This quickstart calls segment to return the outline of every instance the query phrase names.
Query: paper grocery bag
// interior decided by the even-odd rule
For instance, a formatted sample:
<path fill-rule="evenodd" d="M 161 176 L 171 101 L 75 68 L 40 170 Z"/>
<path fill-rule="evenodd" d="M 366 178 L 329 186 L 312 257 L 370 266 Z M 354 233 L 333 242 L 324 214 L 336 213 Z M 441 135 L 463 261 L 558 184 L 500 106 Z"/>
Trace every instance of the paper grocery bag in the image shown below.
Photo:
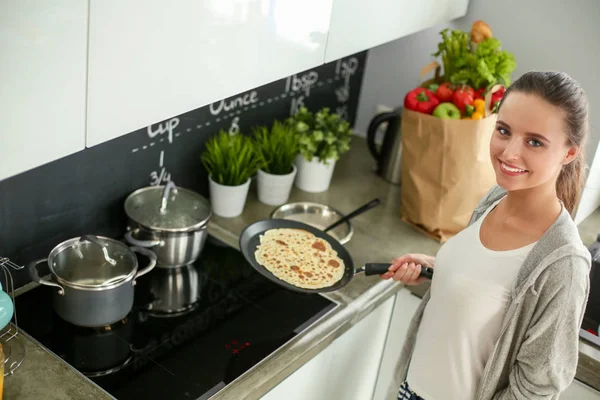
<path fill-rule="evenodd" d="M 417 228 L 427 235 L 439 241 L 444 242 L 466 227 L 474 209 L 483 196 L 496 183 L 495 174 L 490 160 L 489 145 L 495 126 L 497 115 L 491 114 L 480 120 L 456 120 L 442 119 L 426 114 L 404 109 L 401 120 L 402 151 L 401 164 L 402 175 L 401 198 L 401 209 L 403 220 Z"/>

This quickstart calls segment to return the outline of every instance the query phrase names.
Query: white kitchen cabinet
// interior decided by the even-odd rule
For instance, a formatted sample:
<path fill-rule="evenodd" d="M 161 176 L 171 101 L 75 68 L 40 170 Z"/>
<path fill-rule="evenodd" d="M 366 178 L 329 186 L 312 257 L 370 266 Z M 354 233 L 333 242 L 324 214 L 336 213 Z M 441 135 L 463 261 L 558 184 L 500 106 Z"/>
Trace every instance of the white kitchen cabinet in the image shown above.
<path fill-rule="evenodd" d="M 468 0 L 376 0 L 369 2 L 362 0 L 335 0 L 334 2 L 325 60 L 329 62 L 359 52 L 431 27 L 437 24 L 452 20 L 465 15 L 467 11 Z"/>
<path fill-rule="evenodd" d="M 570 386 L 560 395 L 560 400 L 600 400 L 600 393 L 594 389 L 576 380 L 574 380 Z"/>
<path fill-rule="evenodd" d="M 35 167 L 84 149 L 85 145 L 85 122 L 87 27 L 88 4 L 87 0 L 0 0 L 0 112 L 2 124 L 0 131 L 0 180 L 7 178 Z"/>
<path fill-rule="evenodd" d="M 405 341 L 410 322 L 420 303 L 421 299 L 414 295 L 407 289 L 402 289 L 396 296 L 382 359 L 377 381 L 375 392 L 373 399 L 382 400 L 395 400 L 396 397 L 386 399 L 386 393 L 389 386 L 392 381 L 396 364 L 400 357 L 401 351 Z"/>
<path fill-rule="evenodd" d="M 291 400 L 330 400 L 334 399 L 355 400 L 372 399 L 374 390 L 395 298 L 390 298 L 337 339 L 321 352 L 265 395 L 261 400 L 278 400 L 282 399 Z"/>
<path fill-rule="evenodd" d="M 323 63 L 333 0 L 308 0 L 297 2 L 286 0 L 182 0 L 166 4 L 163 0 L 90 0 L 90 15 L 87 135 L 86 143 L 89 147 L 208 104 L 319 65 Z"/>

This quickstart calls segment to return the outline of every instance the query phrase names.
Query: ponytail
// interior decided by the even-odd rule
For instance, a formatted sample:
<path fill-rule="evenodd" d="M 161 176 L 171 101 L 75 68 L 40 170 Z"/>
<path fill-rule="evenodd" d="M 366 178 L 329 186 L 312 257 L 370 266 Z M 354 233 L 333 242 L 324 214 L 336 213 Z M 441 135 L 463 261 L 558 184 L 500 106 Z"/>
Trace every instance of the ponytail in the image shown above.
<path fill-rule="evenodd" d="M 558 197 L 564 204 L 569 213 L 572 213 L 576 207 L 579 201 L 584 182 L 584 164 L 583 155 L 580 151 L 580 155 L 571 162 L 563 167 L 558 177 L 556 184 L 556 189 Z"/>

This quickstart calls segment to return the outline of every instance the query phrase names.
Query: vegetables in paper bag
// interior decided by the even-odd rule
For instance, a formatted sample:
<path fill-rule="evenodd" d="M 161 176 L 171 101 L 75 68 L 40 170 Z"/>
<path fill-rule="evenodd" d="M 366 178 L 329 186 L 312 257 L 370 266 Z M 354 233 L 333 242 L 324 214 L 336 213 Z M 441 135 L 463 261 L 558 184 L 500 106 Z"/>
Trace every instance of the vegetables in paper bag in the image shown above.
<path fill-rule="evenodd" d="M 433 92 L 428 89 L 424 88 L 416 88 L 407 93 L 404 100 L 404 107 L 411 110 L 427 114 L 432 114 L 433 111 L 439 103 L 439 101 L 435 96 Z"/>

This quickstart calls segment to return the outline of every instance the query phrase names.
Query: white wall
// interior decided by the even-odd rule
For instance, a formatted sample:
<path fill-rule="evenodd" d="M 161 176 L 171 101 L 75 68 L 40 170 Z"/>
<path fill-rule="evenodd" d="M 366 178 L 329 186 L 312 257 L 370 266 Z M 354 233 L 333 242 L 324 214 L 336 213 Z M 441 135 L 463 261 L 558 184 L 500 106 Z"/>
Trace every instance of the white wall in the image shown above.
<path fill-rule="evenodd" d="M 592 164 L 600 138 L 600 2 L 596 0 L 579 0 L 575 2 L 567 2 L 563 0 L 530 0 L 526 1 L 508 0 L 501 1 L 471 0 L 467 15 L 447 25 L 435 27 L 375 48 L 369 52 L 355 129 L 359 134 L 365 132 L 378 104 L 385 104 L 394 107 L 402 104 L 404 94 L 418 83 L 419 69 L 432 59 L 431 54 L 436 50 L 440 31 L 444 26 L 455 27 L 468 31 L 473 21 L 479 19 L 486 21 L 491 27 L 495 36 L 501 40 L 504 48 L 514 53 L 517 61 L 517 68 L 513 75 L 513 79 L 530 70 L 558 70 L 565 71 L 581 83 L 589 97 L 592 130 L 586 153 L 587 163 L 593 167 L 582 200 L 580 213 L 576 219 L 580 221 L 600 205 L 600 159 Z"/>

